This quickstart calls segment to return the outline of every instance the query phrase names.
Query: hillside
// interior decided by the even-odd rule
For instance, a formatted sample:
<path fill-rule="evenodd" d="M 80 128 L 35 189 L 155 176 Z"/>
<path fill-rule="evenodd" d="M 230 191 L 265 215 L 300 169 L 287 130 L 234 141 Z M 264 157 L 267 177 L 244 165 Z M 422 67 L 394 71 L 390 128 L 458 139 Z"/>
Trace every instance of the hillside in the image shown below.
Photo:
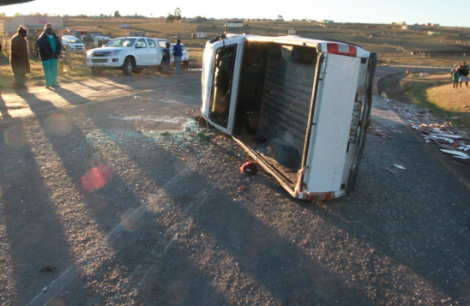
<path fill-rule="evenodd" d="M 295 29 L 298 35 L 309 37 L 346 41 L 360 45 L 368 50 L 378 52 L 381 63 L 399 64 L 432 65 L 447 66 L 456 64 L 462 61 L 464 53 L 470 55 L 470 39 L 466 37 L 459 37 L 459 33 L 467 33 L 470 37 L 470 30 L 465 28 L 423 27 L 423 31 L 410 31 L 402 30 L 399 26 L 388 24 L 320 24 L 297 21 L 286 22 L 280 21 L 245 21 L 242 29 L 225 28 L 225 20 L 207 21 L 196 23 L 179 22 L 167 23 L 165 19 L 151 18 L 84 18 L 68 17 L 64 25 L 70 29 L 92 31 L 100 31 L 115 37 L 128 35 L 129 31 L 146 31 L 150 37 L 161 37 L 174 40 L 174 36 L 179 36 L 188 47 L 199 49 L 204 47 L 206 39 L 191 37 L 191 34 L 199 31 L 206 32 L 208 38 L 217 36 L 226 31 L 233 33 L 244 33 L 275 36 L 286 35 L 289 29 Z M 440 36 L 428 36 L 426 31 L 440 31 Z M 132 29 L 119 29 L 120 24 L 132 25 Z"/>

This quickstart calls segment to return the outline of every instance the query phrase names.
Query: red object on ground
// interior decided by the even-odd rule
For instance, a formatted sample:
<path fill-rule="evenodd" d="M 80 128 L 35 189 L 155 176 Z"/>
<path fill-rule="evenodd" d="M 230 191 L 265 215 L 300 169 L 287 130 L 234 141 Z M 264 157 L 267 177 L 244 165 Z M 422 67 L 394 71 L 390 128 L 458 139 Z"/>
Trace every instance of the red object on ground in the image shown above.
<path fill-rule="evenodd" d="M 243 164 L 240 169 L 241 173 L 251 174 L 255 174 L 258 172 L 257 165 L 256 163 L 252 162 L 247 162 Z"/>
<path fill-rule="evenodd" d="M 113 172 L 111 168 L 103 165 L 98 166 L 93 168 L 88 171 L 81 179 L 83 188 L 92 191 L 100 189 L 104 187 L 111 181 L 113 176 Z"/>

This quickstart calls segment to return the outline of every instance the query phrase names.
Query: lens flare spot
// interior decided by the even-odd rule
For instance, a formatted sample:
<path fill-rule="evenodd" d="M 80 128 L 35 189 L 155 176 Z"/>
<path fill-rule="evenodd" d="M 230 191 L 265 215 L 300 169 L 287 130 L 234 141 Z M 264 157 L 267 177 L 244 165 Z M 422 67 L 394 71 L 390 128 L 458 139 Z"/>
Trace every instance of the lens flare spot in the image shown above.
<path fill-rule="evenodd" d="M 81 181 L 83 188 L 87 190 L 92 191 L 100 189 L 104 187 L 111 181 L 113 177 L 113 173 L 112 169 L 108 166 L 103 165 L 99 165 L 89 170 L 86 174 L 82 176 Z"/>
<path fill-rule="evenodd" d="M 71 119 L 67 116 L 62 114 L 52 114 L 45 121 L 45 123 L 44 127 L 46 132 L 52 134 L 63 136 L 64 136 L 70 133 L 73 127 L 73 123 Z"/>
<path fill-rule="evenodd" d="M 142 212 L 139 208 L 135 210 L 129 210 L 124 213 L 121 218 L 122 220 L 122 224 L 124 228 L 125 229 L 129 231 L 133 231 L 137 229 L 140 225 L 140 220 L 142 216 Z"/>
<path fill-rule="evenodd" d="M 27 134 L 21 126 L 15 126 L 7 129 L 3 134 L 4 140 L 7 145 L 13 147 L 20 147 L 25 145 L 28 144 L 28 139 Z"/>

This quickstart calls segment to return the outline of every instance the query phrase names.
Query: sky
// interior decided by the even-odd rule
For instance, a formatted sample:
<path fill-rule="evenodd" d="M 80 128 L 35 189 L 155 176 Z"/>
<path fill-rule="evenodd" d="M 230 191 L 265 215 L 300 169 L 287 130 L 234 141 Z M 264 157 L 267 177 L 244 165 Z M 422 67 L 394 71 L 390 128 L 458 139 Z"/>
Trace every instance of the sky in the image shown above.
<path fill-rule="evenodd" d="M 249 0 L 226 1 L 188 0 L 167 1 L 129 0 L 104 1 L 100 0 L 81 0 L 76 2 L 60 0 L 37 0 L 27 3 L 0 7 L 0 12 L 5 12 L 9 17 L 20 11 L 24 15 L 35 12 L 52 14 L 85 15 L 113 14 L 117 10 L 123 15 L 131 15 L 135 14 L 152 17 L 165 16 L 169 13 L 173 13 L 176 7 L 181 8 L 182 16 L 187 17 L 203 16 L 209 18 L 263 18 L 274 19 L 281 14 L 285 20 L 300 19 L 309 19 L 316 20 L 329 19 L 338 22 L 377 23 L 387 23 L 404 21 L 408 24 L 438 23 L 444 26 L 470 27 L 470 18 L 464 13 L 468 6 L 468 1 L 460 0 L 454 0 L 451 5 L 447 1 L 425 0 L 304 0 L 257 1 Z"/>

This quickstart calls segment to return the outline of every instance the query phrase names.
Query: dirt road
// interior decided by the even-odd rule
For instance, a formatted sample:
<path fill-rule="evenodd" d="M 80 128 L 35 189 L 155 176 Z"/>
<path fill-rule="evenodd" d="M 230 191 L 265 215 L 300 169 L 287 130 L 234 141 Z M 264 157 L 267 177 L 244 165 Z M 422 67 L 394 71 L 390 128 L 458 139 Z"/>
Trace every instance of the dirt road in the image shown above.
<path fill-rule="evenodd" d="M 198 128 L 191 118 L 199 105 L 199 73 L 188 73 L 181 77 L 166 78 L 156 75 L 148 76 L 99 78 L 78 84 L 70 83 L 51 93 L 39 87 L 22 92 L 3 91 L 0 130 L 4 136 L 0 146 L 0 302 L 5 305 L 369 305 L 468 305 L 470 301 L 470 240 L 469 189 L 431 154 L 425 144 L 418 142 L 404 122 L 376 97 L 373 118 L 401 136 L 387 141 L 372 135 L 368 137 L 355 195 L 318 205 L 294 200 L 264 171 L 252 177 L 241 175 L 238 169 L 248 156 L 231 139 L 212 131 L 211 140 L 206 141 L 194 136 Z M 386 171 L 394 164 L 404 165 L 405 170 Z"/>

